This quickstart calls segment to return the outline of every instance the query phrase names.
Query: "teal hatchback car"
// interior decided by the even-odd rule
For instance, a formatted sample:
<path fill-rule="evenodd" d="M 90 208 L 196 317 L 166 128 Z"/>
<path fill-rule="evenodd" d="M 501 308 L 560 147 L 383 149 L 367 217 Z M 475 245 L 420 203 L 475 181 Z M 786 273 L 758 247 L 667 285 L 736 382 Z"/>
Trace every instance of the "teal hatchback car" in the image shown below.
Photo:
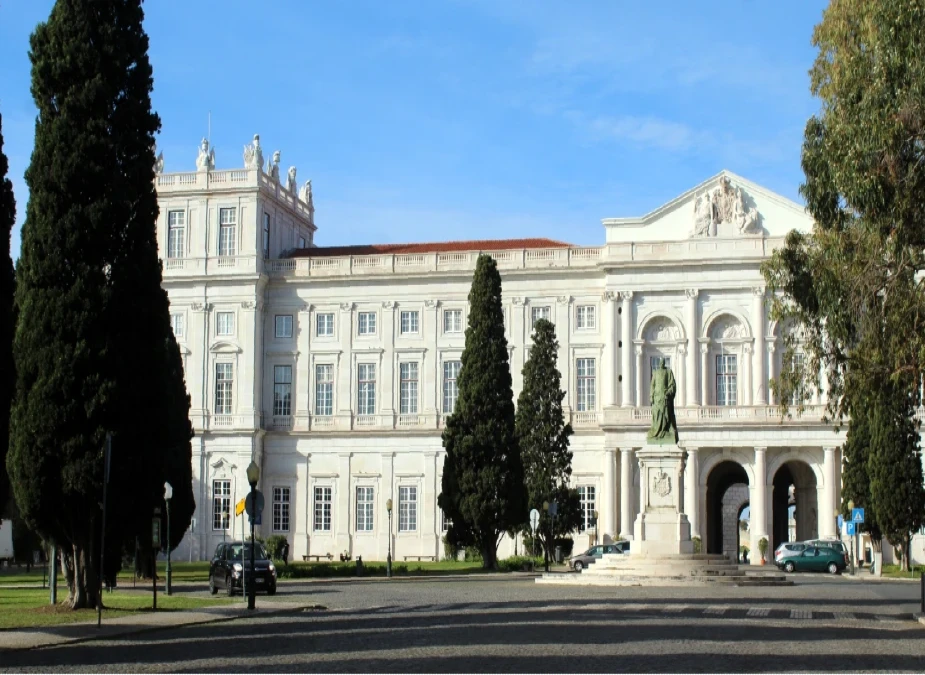
<path fill-rule="evenodd" d="M 797 571 L 826 571 L 832 574 L 837 574 L 844 570 L 847 566 L 845 555 L 841 550 L 828 547 L 807 546 L 799 551 L 785 551 L 783 556 L 775 562 L 780 569 L 790 573 Z"/>

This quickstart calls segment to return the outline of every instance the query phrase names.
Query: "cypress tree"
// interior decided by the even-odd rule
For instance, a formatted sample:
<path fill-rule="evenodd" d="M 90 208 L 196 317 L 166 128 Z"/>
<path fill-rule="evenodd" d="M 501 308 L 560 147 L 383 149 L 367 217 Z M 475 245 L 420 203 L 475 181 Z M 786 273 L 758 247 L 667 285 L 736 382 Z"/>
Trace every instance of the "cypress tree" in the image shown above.
<path fill-rule="evenodd" d="M 507 343 L 504 333 L 501 280 L 496 263 L 490 256 L 482 254 L 478 259 L 469 296 L 469 320 L 458 380 L 458 398 L 454 412 L 447 420 L 443 441 L 446 452 L 439 505 L 452 523 L 448 529 L 447 541 L 458 546 L 474 545 L 481 551 L 484 568 L 497 568 L 497 548 L 501 535 L 522 525 L 526 515 L 526 495 L 523 478 L 523 467 L 514 428 L 515 416 Z"/>
<path fill-rule="evenodd" d="M 0 517 L 4 512 L 10 496 L 10 485 L 6 465 L 6 460 L 9 442 L 9 425 L 10 409 L 15 383 L 15 372 L 12 351 L 12 342 L 14 326 L 13 298 L 14 294 L 14 270 L 10 251 L 11 231 L 15 222 L 15 202 L 11 181 L 7 178 L 8 162 L 3 150 L 2 117 L 0 115 L 0 234 L 3 246 L 0 256 Z"/>
<path fill-rule="evenodd" d="M 886 386 L 886 396 L 874 406 L 871 434 L 870 453 L 868 460 L 871 500 L 879 524 L 888 540 L 902 549 L 902 570 L 908 571 L 911 538 L 925 520 L 925 493 L 917 424 L 914 418 L 914 401 L 909 386 L 891 383 Z"/>
<path fill-rule="evenodd" d="M 26 178 L 30 188 L 16 294 L 19 317 L 13 346 L 17 365 L 17 393 L 13 408 L 9 466 L 18 504 L 27 523 L 61 548 L 73 608 L 96 605 L 105 434 L 113 435 L 107 526 L 107 575 L 117 569 L 122 545 L 150 541 L 150 520 L 154 508 L 164 509 L 163 482 L 169 479 L 176 490 L 171 512 L 173 542 L 181 540 L 192 512 L 189 405 L 182 378 L 179 351 L 169 327 L 169 304 L 162 288 L 155 234 L 157 203 L 154 188 L 154 136 L 161 123 L 151 107 L 152 74 L 140 0 L 57 0 L 48 21 L 38 26 L 31 38 L 32 91 L 38 110 L 33 157 Z"/>
<path fill-rule="evenodd" d="M 855 507 L 863 507 L 865 511 L 865 521 L 861 529 L 869 534 L 874 551 L 879 554 L 883 535 L 879 525 L 870 490 L 869 462 L 871 443 L 871 397 L 862 398 L 856 393 L 850 397 L 849 409 L 850 421 L 842 451 L 842 512 L 846 520 L 850 518 L 851 512 L 848 504 L 852 501 Z"/>
<path fill-rule="evenodd" d="M 579 527 L 581 520 L 577 491 L 569 490 L 568 485 L 571 474 L 572 453 L 569 449 L 569 438 L 573 432 L 570 424 L 566 424 L 562 407 L 565 392 L 560 388 L 561 376 L 557 368 L 558 343 L 554 324 L 541 318 L 534 326 L 533 344 L 529 358 L 523 369 L 524 385 L 518 398 L 515 426 L 523 463 L 528 506 L 540 510 L 540 521 L 536 536 L 542 541 L 547 571 L 554 539 Z M 557 514 L 553 519 L 543 507 L 544 502 L 557 504 Z"/>

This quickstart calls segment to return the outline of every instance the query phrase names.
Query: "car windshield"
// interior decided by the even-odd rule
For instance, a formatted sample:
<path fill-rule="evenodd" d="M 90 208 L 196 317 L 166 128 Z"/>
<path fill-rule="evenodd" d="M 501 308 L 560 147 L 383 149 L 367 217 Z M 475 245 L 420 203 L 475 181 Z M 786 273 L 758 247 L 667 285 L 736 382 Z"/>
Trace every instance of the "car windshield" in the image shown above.
<path fill-rule="evenodd" d="M 252 544 L 248 543 L 243 545 L 239 544 L 230 545 L 230 550 L 229 559 L 236 560 L 242 560 L 242 550 L 247 560 L 250 560 Z M 262 545 L 258 543 L 254 552 L 255 559 L 262 560 L 268 559 L 265 550 Z"/>

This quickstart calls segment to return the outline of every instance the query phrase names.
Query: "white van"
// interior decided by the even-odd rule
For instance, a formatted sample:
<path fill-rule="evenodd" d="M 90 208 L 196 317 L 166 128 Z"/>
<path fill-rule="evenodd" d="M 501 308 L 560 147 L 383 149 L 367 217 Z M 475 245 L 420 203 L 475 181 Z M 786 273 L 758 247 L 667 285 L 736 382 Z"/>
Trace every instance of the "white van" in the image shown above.
<path fill-rule="evenodd" d="M 0 561 L 7 560 L 12 561 L 14 556 L 13 543 L 13 525 L 12 520 L 7 519 L 5 520 L 0 520 Z"/>

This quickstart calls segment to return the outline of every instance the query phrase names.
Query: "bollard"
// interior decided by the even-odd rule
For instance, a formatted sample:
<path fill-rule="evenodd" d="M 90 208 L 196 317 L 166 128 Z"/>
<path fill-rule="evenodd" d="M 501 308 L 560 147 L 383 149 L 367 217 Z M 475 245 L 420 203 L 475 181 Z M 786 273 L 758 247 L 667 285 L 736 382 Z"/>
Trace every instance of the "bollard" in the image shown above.
<path fill-rule="evenodd" d="M 356 561 L 356 576 L 363 576 L 363 565 L 361 556 L 357 556 Z"/>

